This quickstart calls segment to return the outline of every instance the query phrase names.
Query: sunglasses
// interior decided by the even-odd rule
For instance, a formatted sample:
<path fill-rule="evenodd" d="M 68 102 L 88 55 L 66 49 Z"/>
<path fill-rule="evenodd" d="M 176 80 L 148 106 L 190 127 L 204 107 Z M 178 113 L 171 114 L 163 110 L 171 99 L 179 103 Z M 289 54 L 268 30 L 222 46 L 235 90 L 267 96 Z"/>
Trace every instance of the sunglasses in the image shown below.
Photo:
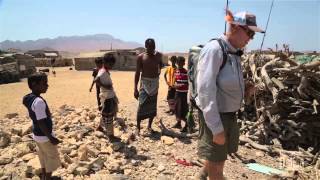
<path fill-rule="evenodd" d="M 253 38 L 255 34 L 255 32 L 251 30 L 250 29 L 243 26 L 238 26 L 244 30 L 248 37 L 250 37 L 250 39 L 254 39 Z"/>

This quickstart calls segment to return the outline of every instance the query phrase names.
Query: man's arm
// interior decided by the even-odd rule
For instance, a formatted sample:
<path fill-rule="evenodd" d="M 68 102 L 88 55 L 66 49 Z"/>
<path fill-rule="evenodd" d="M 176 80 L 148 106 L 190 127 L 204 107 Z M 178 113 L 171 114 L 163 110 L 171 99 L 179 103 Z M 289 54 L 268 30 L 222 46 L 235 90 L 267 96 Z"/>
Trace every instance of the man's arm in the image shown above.
<path fill-rule="evenodd" d="M 167 69 L 164 74 L 164 78 L 167 85 L 169 86 L 167 79 L 167 77 L 168 69 Z"/>
<path fill-rule="evenodd" d="M 161 53 L 158 53 L 159 59 L 159 72 L 158 70 L 159 76 L 161 74 L 161 70 L 164 66 L 164 62 L 163 64 L 162 59 L 163 57 Z"/>
<path fill-rule="evenodd" d="M 134 96 L 137 100 L 139 96 L 138 88 L 137 88 L 139 80 L 140 80 L 140 74 L 142 70 L 142 59 L 143 55 L 139 55 L 137 59 L 136 68 L 134 83 Z"/>
<path fill-rule="evenodd" d="M 221 52 L 213 47 L 204 47 L 200 55 L 200 60 L 198 66 L 198 70 L 197 68 L 198 73 L 196 81 L 197 81 L 197 90 L 198 96 L 197 103 L 203 113 L 205 121 L 208 127 L 211 131 L 213 135 L 213 142 L 219 144 L 224 144 L 224 130 L 223 125 L 221 121 L 219 111 L 218 109 L 216 96 L 217 90 L 216 82 L 217 76 L 219 72 L 219 68 L 222 62 L 223 57 Z M 215 139 L 219 136 L 218 140 Z"/>

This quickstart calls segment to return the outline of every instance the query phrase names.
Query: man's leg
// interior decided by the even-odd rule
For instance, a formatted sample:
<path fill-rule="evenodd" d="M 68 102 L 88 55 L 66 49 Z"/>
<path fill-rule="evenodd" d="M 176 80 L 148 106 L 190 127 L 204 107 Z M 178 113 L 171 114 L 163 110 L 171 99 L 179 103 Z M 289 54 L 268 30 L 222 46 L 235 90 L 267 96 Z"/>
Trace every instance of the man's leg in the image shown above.
<path fill-rule="evenodd" d="M 204 164 L 206 164 L 206 167 L 209 177 L 210 180 L 221 180 L 225 179 L 223 177 L 223 170 L 225 161 L 217 162 L 208 161 Z"/>
<path fill-rule="evenodd" d="M 45 173 L 45 179 L 47 180 L 51 180 L 52 174 L 52 172 L 48 172 L 50 173 Z"/>
<path fill-rule="evenodd" d="M 41 176 L 41 180 L 45 180 L 46 178 L 46 172 L 45 168 L 41 168 L 42 173 Z"/>
<path fill-rule="evenodd" d="M 140 120 L 137 114 L 136 120 L 137 118 L 137 123 L 136 128 L 137 126 L 136 132 L 138 136 L 140 132 L 141 127 L 140 129 L 141 119 Z"/>
<path fill-rule="evenodd" d="M 148 130 L 151 132 L 153 132 L 152 125 L 152 124 L 154 117 L 150 117 L 152 118 L 149 118 L 148 126 Z"/>

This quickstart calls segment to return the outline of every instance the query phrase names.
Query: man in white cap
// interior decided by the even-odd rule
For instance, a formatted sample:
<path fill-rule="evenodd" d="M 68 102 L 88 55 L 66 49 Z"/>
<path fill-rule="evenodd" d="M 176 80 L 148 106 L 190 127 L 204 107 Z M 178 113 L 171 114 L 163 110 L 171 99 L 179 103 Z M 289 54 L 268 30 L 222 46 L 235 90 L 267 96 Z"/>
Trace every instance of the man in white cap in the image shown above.
<path fill-rule="evenodd" d="M 201 111 L 199 112 L 200 122 L 200 137 L 198 147 L 198 154 L 200 158 L 205 159 L 205 167 L 201 170 L 199 178 L 204 180 L 208 174 L 209 179 L 219 180 L 223 178 L 223 172 L 224 164 L 228 154 L 237 152 L 239 140 L 239 128 L 237 124 L 236 112 L 240 109 L 241 104 L 244 98 L 245 88 L 240 60 L 242 50 L 254 36 L 256 32 L 264 33 L 264 31 L 257 27 L 255 15 L 245 12 L 241 12 L 234 15 L 228 10 L 226 20 L 229 25 L 228 32 L 217 40 L 213 40 L 207 43 L 200 52 L 200 57 L 197 68 L 198 73 L 196 78 L 197 88 L 197 93 L 196 102 Z"/>

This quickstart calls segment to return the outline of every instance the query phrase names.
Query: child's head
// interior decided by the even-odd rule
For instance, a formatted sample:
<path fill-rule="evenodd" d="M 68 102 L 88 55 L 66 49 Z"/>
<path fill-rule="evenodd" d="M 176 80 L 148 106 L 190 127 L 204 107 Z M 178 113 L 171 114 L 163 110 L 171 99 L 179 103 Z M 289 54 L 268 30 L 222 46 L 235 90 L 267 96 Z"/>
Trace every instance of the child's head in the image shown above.
<path fill-rule="evenodd" d="M 30 89 L 34 92 L 39 94 L 44 93 L 46 92 L 49 86 L 48 85 L 48 79 L 46 74 L 42 72 L 38 72 L 33 74 L 28 77 L 28 85 Z"/>
<path fill-rule="evenodd" d="M 101 67 L 102 69 L 103 63 L 103 58 L 101 57 L 99 57 L 95 59 L 95 61 L 96 67 L 100 69 Z"/>
<path fill-rule="evenodd" d="M 175 56 L 171 56 L 170 59 L 171 65 L 174 66 L 175 66 L 177 61 L 177 57 Z"/>
<path fill-rule="evenodd" d="M 185 64 L 185 58 L 181 56 L 180 56 L 178 57 L 177 58 L 177 64 L 179 68 L 183 68 L 183 67 Z"/>
<path fill-rule="evenodd" d="M 103 63 L 105 68 L 111 69 L 114 65 L 116 60 L 114 56 L 112 55 L 114 54 L 107 53 L 109 54 L 105 54 L 103 58 Z"/>

